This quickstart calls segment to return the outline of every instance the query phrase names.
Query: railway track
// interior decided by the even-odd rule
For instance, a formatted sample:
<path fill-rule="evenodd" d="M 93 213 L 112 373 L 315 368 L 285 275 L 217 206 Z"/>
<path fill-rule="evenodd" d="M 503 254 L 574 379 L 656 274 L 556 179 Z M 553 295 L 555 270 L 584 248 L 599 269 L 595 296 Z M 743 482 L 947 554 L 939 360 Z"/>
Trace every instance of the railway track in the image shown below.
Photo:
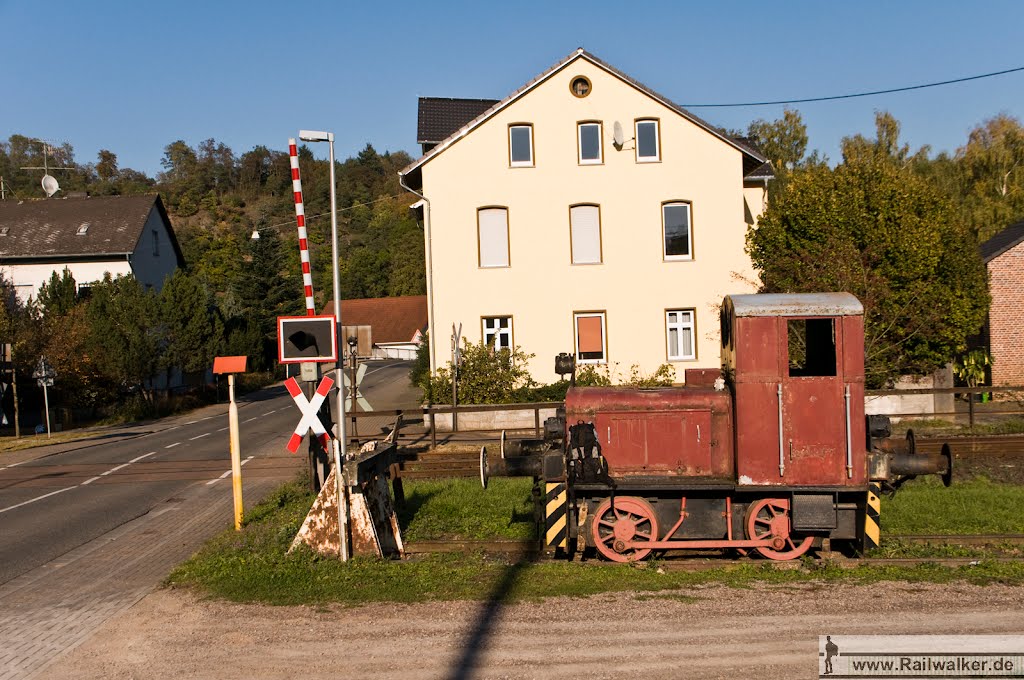
<path fill-rule="evenodd" d="M 478 551 L 515 559 L 544 559 L 537 539 L 517 540 L 444 540 L 411 542 L 405 547 L 408 555 L 421 555 L 435 553 L 468 552 Z M 1024 556 L 948 557 L 864 558 L 848 558 L 834 555 L 821 559 L 841 568 L 851 569 L 863 566 L 914 566 L 928 564 L 951 567 L 973 566 L 985 562 L 1009 563 L 1024 562 Z M 690 556 L 660 561 L 657 567 L 672 571 L 698 571 L 744 565 L 757 565 L 780 570 L 801 569 L 805 563 L 799 560 L 783 562 L 745 557 L 738 558 L 718 554 L 711 556 Z M 905 544 L 944 546 L 1024 546 L 1024 534 L 993 534 L 989 535 L 903 535 L 889 537 Z"/>

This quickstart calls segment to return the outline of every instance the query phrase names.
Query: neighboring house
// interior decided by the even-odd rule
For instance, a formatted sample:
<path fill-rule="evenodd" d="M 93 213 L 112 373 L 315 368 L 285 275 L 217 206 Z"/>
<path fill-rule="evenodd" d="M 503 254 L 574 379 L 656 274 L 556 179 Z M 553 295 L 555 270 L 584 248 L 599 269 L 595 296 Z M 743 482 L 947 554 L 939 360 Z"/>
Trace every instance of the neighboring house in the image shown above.
<path fill-rule="evenodd" d="M 0 270 L 24 301 L 36 296 L 41 285 L 49 280 L 53 273 L 69 269 L 79 287 L 86 287 L 103 279 L 105 272 L 114 276 L 132 273 L 144 286 L 159 290 L 166 278 L 185 263 L 161 199 L 156 195 L 95 197 L 14 201 L 0 201 Z"/>
<path fill-rule="evenodd" d="M 419 195 L 424 220 L 432 368 L 443 366 L 451 358 L 448 328 L 462 324 L 464 339 L 519 347 L 535 356 L 528 367 L 536 381 L 554 382 L 553 357 L 560 352 L 576 353 L 580 364 L 610 364 L 626 377 L 633 363 L 649 374 L 667 362 L 681 383 L 686 368 L 720 366 L 718 308 L 725 294 L 755 292 L 760 282 L 744 249 L 747 230 L 764 210 L 771 167 L 762 155 L 580 48 L 503 100 L 420 99 L 418 137 L 425 154 L 400 172 L 402 185 Z"/>
<path fill-rule="evenodd" d="M 404 359 L 414 359 L 427 328 L 427 296 L 404 296 L 382 298 L 341 300 L 342 322 L 342 338 L 343 354 L 348 355 L 347 341 L 350 336 L 357 338 L 357 355 L 361 357 Z M 334 315 L 333 301 L 328 303 L 322 313 L 326 315 Z"/>
<path fill-rule="evenodd" d="M 991 300 L 986 327 L 988 350 L 992 359 L 991 385 L 1024 385 L 1024 220 L 1010 226 L 981 245 L 980 249 L 988 271 Z"/>

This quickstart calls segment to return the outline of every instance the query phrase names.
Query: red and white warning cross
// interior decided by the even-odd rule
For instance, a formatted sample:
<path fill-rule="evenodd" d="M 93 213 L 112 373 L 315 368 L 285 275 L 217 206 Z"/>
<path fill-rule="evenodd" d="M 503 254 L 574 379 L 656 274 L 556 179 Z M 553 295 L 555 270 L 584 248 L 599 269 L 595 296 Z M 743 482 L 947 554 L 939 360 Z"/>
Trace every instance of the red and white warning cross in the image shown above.
<path fill-rule="evenodd" d="M 284 382 L 289 393 L 301 411 L 303 416 L 286 446 L 292 454 L 296 453 L 301 443 L 303 437 L 310 429 L 320 440 L 322 445 L 326 451 L 329 438 L 327 431 L 320 419 L 318 413 L 321 406 L 334 383 L 332 378 L 325 376 L 320 383 L 313 397 L 307 401 L 296 380 L 290 377 Z"/>

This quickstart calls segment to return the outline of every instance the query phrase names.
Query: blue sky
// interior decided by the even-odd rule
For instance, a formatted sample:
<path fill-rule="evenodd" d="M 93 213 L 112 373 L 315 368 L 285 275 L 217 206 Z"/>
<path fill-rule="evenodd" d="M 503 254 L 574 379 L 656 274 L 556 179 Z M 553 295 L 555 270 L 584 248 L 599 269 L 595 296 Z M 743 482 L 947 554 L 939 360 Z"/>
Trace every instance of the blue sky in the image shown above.
<path fill-rule="evenodd" d="M 1024 23 L 1023 2 L 643 2 L 320 2 L 206 1 L 148 2 L 94 1 L 0 0 L 0 140 L 14 133 L 73 144 L 79 163 L 94 162 L 101 147 L 116 152 L 121 166 L 157 174 L 165 145 L 181 138 L 192 146 L 211 136 L 240 154 L 260 144 L 282 150 L 300 127 L 335 131 L 338 158 L 354 155 L 369 141 L 379 150 L 406 150 L 415 156 L 417 96 L 502 98 L 580 46 L 680 104 L 757 101 L 832 95 L 926 83 L 1024 66 L 1019 33 Z M 860 132 L 871 135 L 875 110 L 888 110 L 900 119 L 905 142 L 953 152 L 965 143 L 970 128 L 1001 112 L 1024 119 L 1024 71 L 981 81 L 907 93 L 797 106 L 809 128 L 810 146 L 837 160 L 840 138 Z M 781 117 L 782 106 L 692 110 L 716 125 L 744 129 L 752 119 Z"/>

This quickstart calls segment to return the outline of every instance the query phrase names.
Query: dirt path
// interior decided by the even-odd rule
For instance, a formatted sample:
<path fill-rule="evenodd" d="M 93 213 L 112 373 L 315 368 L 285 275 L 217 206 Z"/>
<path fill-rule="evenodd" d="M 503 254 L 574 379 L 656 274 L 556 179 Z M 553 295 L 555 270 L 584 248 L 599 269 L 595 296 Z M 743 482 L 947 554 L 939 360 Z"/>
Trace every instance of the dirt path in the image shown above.
<path fill-rule="evenodd" d="M 554 678 L 815 678 L 819 634 L 1018 634 L 1024 631 L 1024 587 L 914 584 L 882 584 L 871 587 L 801 584 L 734 589 L 712 586 L 661 594 L 615 594 L 582 599 L 563 598 L 511 605 L 457 602 L 357 607 L 271 607 L 204 601 L 182 591 L 158 591 L 109 623 L 77 649 L 47 669 L 47 677 L 164 679 L 193 678 L 411 678 Z"/>

